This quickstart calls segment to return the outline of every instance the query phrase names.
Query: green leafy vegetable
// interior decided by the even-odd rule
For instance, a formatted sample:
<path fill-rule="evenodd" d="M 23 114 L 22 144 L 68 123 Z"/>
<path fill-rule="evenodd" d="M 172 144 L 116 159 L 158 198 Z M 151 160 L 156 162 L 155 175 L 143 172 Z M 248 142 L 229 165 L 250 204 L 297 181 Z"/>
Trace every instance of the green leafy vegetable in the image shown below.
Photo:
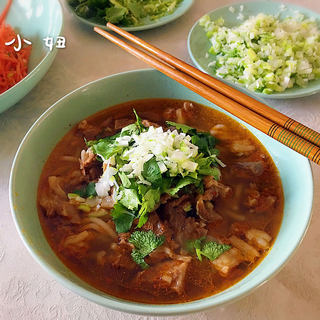
<path fill-rule="evenodd" d="M 129 189 L 122 187 L 120 189 L 121 198 L 119 201 L 121 204 L 130 210 L 134 210 L 133 211 L 137 210 L 139 205 L 141 204 L 136 190 L 132 189 Z"/>
<path fill-rule="evenodd" d="M 116 135 L 93 141 L 86 141 L 87 145 L 104 161 L 108 161 L 107 172 L 101 177 L 102 183 L 114 188 L 117 202 L 112 212 L 113 219 L 116 225 L 117 232 L 125 232 L 129 231 L 135 218 L 139 219 L 137 227 L 141 228 L 148 218 L 148 213 L 152 212 L 159 203 L 161 195 L 165 193 L 174 196 L 179 192 L 187 193 L 191 188 L 184 188 L 191 185 L 197 188 L 197 192 L 203 193 L 203 185 L 202 181 L 204 176 L 210 175 L 219 180 L 221 175 L 218 166 L 221 162 L 217 157 L 218 151 L 214 148 L 216 140 L 209 133 L 199 132 L 195 129 L 186 125 L 169 122 L 167 124 L 186 134 L 171 134 L 170 131 L 165 132 L 160 128 L 146 128 L 137 113 L 133 110 L 136 117 L 136 122 L 125 127 Z M 158 148 L 158 139 L 162 139 L 157 152 L 152 151 Z"/>
<path fill-rule="evenodd" d="M 161 183 L 162 177 L 160 169 L 155 157 L 152 157 L 149 161 L 145 162 L 144 165 L 142 174 L 144 178 L 148 181 L 155 187 L 159 187 Z"/>
<path fill-rule="evenodd" d="M 133 109 L 133 111 L 136 117 L 136 125 L 139 130 L 139 133 L 143 132 L 146 128 L 145 127 L 142 123 L 142 120 L 138 115 L 135 109 Z"/>
<path fill-rule="evenodd" d="M 124 146 L 121 146 L 114 142 L 112 143 L 105 139 L 102 139 L 92 146 L 95 154 L 97 154 L 101 156 L 105 159 L 107 159 L 116 154 L 121 152 L 124 148 Z"/>
<path fill-rule="evenodd" d="M 155 207 L 155 206 L 160 200 L 160 189 L 149 189 L 142 197 L 142 205 L 139 212 L 139 222 L 137 227 L 140 228 L 147 220 L 147 213 L 152 212 Z"/>
<path fill-rule="evenodd" d="M 201 254 L 205 256 L 210 260 L 212 261 L 219 257 L 221 254 L 230 249 L 231 249 L 231 246 L 224 244 L 220 244 L 216 242 L 210 241 L 204 244 L 201 251 Z"/>
<path fill-rule="evenodd" d="M 200 152 L 204 153 L 206 155 L 211 155 L 216 153 L 214 147 L 216 143 L 216 141 L 214 137 L 209 133 L 205 132 L 199 132 L 195 129 L 189 126 L 182 124 L 177 123 L 170 121 L 166 121 L 167 125 L 175 127 L 177 130 L 182 132 L 191 136 L 191 142 L 197 146 L 198 146 Z"/>
<path fill-rule="evenodd" d="M 108 21 L 125 26 L 134 26 L 141 25 L 150 21 L 151 20 L 155 20 L 172 13 L 182 0 L 68 0 L 70 6 L 73 7 L 77 15 L 84 18 L 92 20 L 96 22 L 105 24 Z"/>
<path fill-rule="evenodd" d="M 125 173 L 121 172 L 118 173 L 118 174 L 120 178 L 122 185 L 125 188 L 129 188 L 131 185 L 131 183 L 129 179 L 126 175 Z"/>
<path fill-rule="evenodd" d="M 175 122 L 170 121 L 166 121 L 166 124 L 169 126 L 175 127 L 176 129 L 181 131 L 186 134 L 196 134 L 196 130 L 193 128 L 189 126 L 184 124 L 180 124 Z"/>
<path fill-rule="evenodd" d="M 116 203 L 113 208 L 111 214 L 113 218 L 113 220 L 115 224 L 117 233 L 122 233 L 127 232 L 131 228 L 133 220 L 135 219 L 135 214 L 120 203 Z"/>
<path fill-rule="evenodd" d="M 173 196 L 174 195 L 179 191 L 186 186 L 191 184 L 195 184 L 197 181 L 197 180 L 190 177 L 186 177 L 181 179 L 180 179 L 176 185 L 174 186 L 176 187 L 170 188 L 167 192 L 167 193 Z"/>
<path fill-rule="evenodd" d="M 97 194 L 95 188 L 95 183 L 93 182 L 91 182 L 87 184 L 87 185 L 80 189 L 76 190 L 73 191 L 73 193 L 78 195 L 83 198 L 87 198 L 97 196 Z"/>
<path fill-rule="evenodd" d="M 203 256 L 207 257 L 211 262 L 217 258 L 223 253 L 228 250 L 231 249 L 231 246 L 225 244 L 221 244 L 214 241 L 206 241 L 206 237 L 204 237 L 197 239 L 188 241 L 186 245 L 187 250 L 192 253 L 193 252 L 195 252 L 199 260 L 202 261 L 202 256 Z"/>
<path fill-rule="evenodd" d="M 113 7 L 109 8 L 106 8 L 105 11 L 105 20 L 114 24 L 116 24 L 120 22 L 124 17 L 127 13 L 129 11 L 125 8 Z"/>
<path fill-rule="evenodd" d="M 136 231 L 132 233 L 129 239 L 129 242 L 133 244 L 135 247 L 132 252 L 132 257 L 134 261 L 138 264 L 144 269 L 148 268 L 150 266 L 143 259 L 147 256 L 158 247 L 162 245 L 165 241 L 165 237 L 163 236 L 157 236 L 150 230 L 148 231 Z"/>

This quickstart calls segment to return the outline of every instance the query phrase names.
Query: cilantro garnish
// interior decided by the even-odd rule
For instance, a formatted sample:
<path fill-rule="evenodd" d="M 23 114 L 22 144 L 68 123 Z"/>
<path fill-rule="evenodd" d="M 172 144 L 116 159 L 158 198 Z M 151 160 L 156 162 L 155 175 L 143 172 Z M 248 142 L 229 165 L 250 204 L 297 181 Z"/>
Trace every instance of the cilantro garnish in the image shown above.
<path fill-rule="evenodd" d="M 76 194 L 83 198 L 87 198 L 97 196 L 97 194 L 95 188 L 95 183 L 93 182 L 91 182 L 87 184 L 87 185 L 80 189 L 76 190 L 75 189 L 72 193 Z"/>
<path fill-rule="evenodd" d="M 135 247 L 132 252 L 131 255 L 134 261 L 138 264 L 144 269 L 148 268 L 150 266 L 143 260 L 147 256 L 158 247 L 162 245 L 165 241 L 165 237 L 163 236 L 157 236 L 150 230 L 148 231 L 136 231 L 132 233 L 129 239 L 129 242 L 133 244 Z"/>
<path fill-rule="evenodd" d="M 158 187 L 161 185 L 162 177 L 160 169 L 155 157 L 152 157 L 151 159 L 144 163 L 142 174 L 145 179 L 151 183 L 154 187 Z"/>
<path fill-rule="evenodd" d="M 135 213 L 127 209 L 126 207 L 119 203 L 116 203 L 113 209 L 111 214 L 113 218 L 113 220 L 115 224 L 117 233 L 122 233 L 127 232 L 131 228 L 133 220 L 136 218 Z"/>
<path fill-rule="evenodd" d="M 164 131 L 160 128 L 146 128 L 137 113 L 133 110 L 136 122 L 125 127 L 116 135 L 93 141 L 86 142 L 95 154 L 103 160 L 113 160 L 107 164 L 113 167 L 112 172 L 112 186 L 114 186 L 116 203 L 112 211 L 112 216 L 115 223 L 117 232 L 126 232 L 130 230 L 134 219 L 139 219 L 137 226 L 139 229 L 148 220 L 148 213 L 153 211 L 160 201 L 161 195 L 166 193 L 172 196 L 188 192 L 188 186 L 193 185 L 199 193 L 204 191 L 202 181 L 204 177 L 209 175 L 219 180 L 221 175 L 218 166 L 223 164 L 217 157 L 218 151 L 215 147 L 216 140 L 209 133 L 199 132 L 194 128 L 186 125 L 168 121 L 167 125 L 176 128 L 179 134 L 171 134 L 173 131 Z"/>

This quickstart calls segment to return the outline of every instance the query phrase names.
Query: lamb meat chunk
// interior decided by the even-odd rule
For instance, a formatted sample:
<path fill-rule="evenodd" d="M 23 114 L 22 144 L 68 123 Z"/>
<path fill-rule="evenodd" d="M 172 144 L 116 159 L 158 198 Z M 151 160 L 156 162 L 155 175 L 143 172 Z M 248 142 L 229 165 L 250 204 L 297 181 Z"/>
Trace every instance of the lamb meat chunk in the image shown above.
<path fill-rule="evenodd" d="M 135 123 L 135 120 L 131 119 L 124 118 L 120 119 L 116 119 L 115 122 L 114 129 L 117 130 L 121 129 L 131 124 Z"/>
<path fill-rule="evenodd" d="M 42 193 L 40 198 L 39 203 L 41 207 L 44 211 L 45 215 L 49 217 L 53 216 L 58 215 L 65 217 L 69 219 L 71 223 L 78 224 L 79 224 L 81 219 L 80 220 L 79 210 L 74 206 L 70 203 L 64 199 L 63 199 L 58 195 L 53 193 L 48 190 L 48 191 Z"/>
<path fill-rule="evenodd" d="M 174 240 L 174 233 L 172 229 L 167 221 L 163 221 L 161 220 L 156 212 L 152 212 L 149 216 L 148 221 L 142 226 L 142 230 L 148 231 L 149 230 L 153 231 L 157 236 L 165 235 L 165 243 L 170 249 L 174 250 L 178 248 L 179 247 L 178 243 Z"/>
<path fill-rule="evenodd" d="M 188 261 L 175 260 L 171 260 L 156 264 L 141 272 L 137 276 L 134 280 L 134 286 L 149 293 L 161 295 L 162 293 L 167 292 L 177 293 L 179 295 L 183 294 L 185 285 L 185 278 L 187 269 L 189 264 L 191 260 L 191 257 L 188 257 Z"/>
<path fill-rule="evenodd" d="M 213 176 L 206 176 L 204 179 L 205 192 L 204 195 L 205 195 L 207 190 L 213 190 L 215 191 L 217 195 L 222 196 L 220 197 L 225 198 L 231 195 L 232 191 L 231 187 L 227 186 L 216 180 L 215 180 Z M 208 200 L 213 200 L 211 199 L 205 199 Z"/>
<path fill-rule="evenodd" d="M 170 220 L 170 225 L 174 231 L 174 238 L 182 247 L 189 239 L 197 239 L 207 235 L 208 230 L 205 222 L 201 221 L 196 221 L 196 219 L 192 217 L 187 217 L 183 214 L 181 212 L 177 212 Z"/>
<path fill-rule="evenodd" d="M 163 210 L 164 216 L 167 221 L 169 227 L 173 232 L 173 239 L 183 246 L 187 240 L 199 238 L 206 235 L 208 231 L 206 225 L 205 221 L 198 221 L 193 217 L 187 217 L 186 213 L 184 209 L 186 203 L 190 203 L 191 200 L 189 195 L 184 195 L 177 199 L 170 200 L 165 204 Z"/>
<path fill-rule="evenodd" d="M 277 200 L 277 197 L 270 194 L 258 191 L 256 184 L 252 183 L 251 182 L 250 187 L 247 191 L 247 198 L 245 202 L 245 205 L 249 208 L 250 212 L 258 213 L 262 213 L 267 211 L 272 208 L 273 208 Z"/>
<path fill-rule="evenodd" d="M 84 120 L 79 123 L 77 128 L 78 130 L 81 134 L 83 136 L 88 140 L 95 140 L 101 131 L 101 128 L 97 126 L 94 126 L 88 123 L 87 120 Z"/>
<path fill-rule="evenodd" d="M 139 270 L 139 266 L 134 262 L 131 256 L 132 248 L 129 243 L 124 243 L 120 244 L 112 243 L 110 247 L 111 250 L 109 251 L 108 255 L 108 259 L 113 268 L 121 272 L 123 271 L 130 270 Z"/>
<path fill-rule="evenodd" d="M 143 230 L 149 231 L 150 230 L 154 232 L 157 236 L 165 234 L 166 230 L 167 231 L 165 226 L 163 222 L 160 219 L 157 213 L 156 212 L 152 212 L 149 216 L 147 221 L 142 227 Z"/>
<path fill-rule="evenodd" d="M 213 222 L 221 222 L 223 219 L 215 210 L 213 205 L 212 202 L 208 201 L 204 201 L 202 196 L 200 195 L 198 198 L 196 205 L 196 208 L 198 216 L 205 221 L 210 223 Z"/>
<path fill-rule="evenodd" d="M 79 161 L 80 165 L 80 169 L 83 176 L 85 176 L 89 174 L 94 177 L 90 177 L 90 178 L 95 179 L 99 177 L 102 173 L 101 166 L 101 162 L 98 161 L 95 154 L 93 152 L 91 148 L 86 149 L 88 150 L 82 150 L 81 153 Z"/>

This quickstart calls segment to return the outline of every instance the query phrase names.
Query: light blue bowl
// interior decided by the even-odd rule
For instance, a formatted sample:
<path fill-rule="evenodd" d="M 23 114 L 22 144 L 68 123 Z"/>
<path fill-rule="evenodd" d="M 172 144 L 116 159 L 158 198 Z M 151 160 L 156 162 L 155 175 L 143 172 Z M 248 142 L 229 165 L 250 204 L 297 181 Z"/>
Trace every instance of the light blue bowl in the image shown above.
<path fill-rule="evenodd" d="M 36 196 L 39 179 L 43 165 L 56 144 L 70 129 L 74 125 L 83 119 L 103 109 L 126 101 L 149 98 L 167 98 L 191 100 L 224 112 L 218 107 L 155 70 L 139 70 L 114 75 L 95 81 L 76 90 L 60 100 L 44 113 L 31 128 L 20 145 L 13 164 L 10 181 L 10 198 L 11 208 L 17 229 L 24 243 L 33 257 L 56 279 L 69 289 L 90 300 L 109 308 L 137 314 L 152 315 L 174 315 L 194 312 L 224 304 L 244 296 L 273 276 L 291 256 L 300 243 L 306 231 L 310 218 L 313 194 L 313 184 L 309 162 L 303 157 L 250 126 L 246 126 L 265 146 L 273 158 L 279 170 L 283 185 L 285 200 L 284 217 L 279 234 L 271 251 L 258 267 L 245 278 L 230 288 L 211 297 L 188 303 L 169 305 L 152 305 L 126 301 L 113 297 L 94 288 L 80 279 L 67 268 L 57 257 L 48 244 L 40 226 L 36 204 Z"/>
<path fill-rule="evenodd" d="M 151 29 L 156 28 L 169 23 L 179 18 L 185 14 L 189 10 L 193 4 L 194 0 L 183 0 L 172 14 L 167 15 L 155 20 L 146 19 L 143 25 L 135 26 L 122 27 L 122 29 L 130 32 L 147 30 Z M 106 30 L 110 30 L 103 24 L 97 23 L 92 19 L 86 19 L 81 17 L 76 14 L 73 7 L 68 4 L 67 3 L 67 7 L 72 14 L 80 21 L 90 27 L 98 26 L 99 27 Z"/>
<path fill-rule="evenodd" d="M 199 25 L 199 21 L 197 21 L 189 32 L 188 41 L 188 48 L 189 54 L 193 62 L 200 70 L 213 76 L 220 80 L 225 82 L 241 91 L 252 96 L 263 98 L 282 99 L 295 98 L 307 96 L 314 94 L 320 91 L 320 79 L 314 80 L 309 82 L 306 87 L 301 87 L 295 86 L 280 93 L 264 94 L 250 91 L 239 85 L 216 76 L 210 67 L 208 67 L 208 63 L 212 61 L 212 55 L 206 56 L 207 53 L 211 45 L 203 28 Z M 241 21 L 236 19 L 240 6 L 244 6 L 243 12 L 245 20 L 251 16 L 255 16 L 260 13 L 275 15 L 280 14 L 280 18 L 283 18 L 294 15 L 296 11 L 298 11 L 308 18 L 315 18 L 318 23 L 318 27 L 320 28 L 320 15 L 312 11 L 302 7 L 293 5 L 288 3 L 284 3 L 286 10 L 281 11 L 281 7 L 282 3 L 270 1 L 255 1 L 251 2 L 232 4 L 214 10 L 206 14 L 212 19 L 215 20 L 221 17 L 224 19 L 226 27 L 233 27 L 241 24 Z M 229 11 L 231 5 L 235 10 L 235 14 Z"/>
<path fill-rule="evenodd" d="M 7 23 L 10 24 L 21 37 L 21 39 L 29 39 L 32 43 L 32 50 L 29 63 L 29 72 L 27 76 L 14 86 L 0 95 L 0 113 L 12 106 L 25 96 L 40 80 L 48 70 L 52 63 L 56 54 L 57 49 L 54 48 L 50 53 L 43 40 L 45 37 L 53 37 L 55 40 L 61 33 L 63 21 L 62 10 L 58 0 L 31 0 L 25 1 L 14 0 L 6 20 Z M 0 0 L 0 11 L 1 13 L 8 0 Z"/>

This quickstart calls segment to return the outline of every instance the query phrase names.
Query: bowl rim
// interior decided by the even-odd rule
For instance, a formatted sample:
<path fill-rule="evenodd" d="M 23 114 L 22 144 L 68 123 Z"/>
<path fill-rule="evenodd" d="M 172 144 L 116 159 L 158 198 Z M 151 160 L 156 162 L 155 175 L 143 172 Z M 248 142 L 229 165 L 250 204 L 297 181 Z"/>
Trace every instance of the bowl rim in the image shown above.
<path fill-rule="evenodd" d="M 193 5 L 195 0 L 183 0 L 178 6 L 175 11 L 168 15 L 166 15 L 156 20 L 152 23 L 135 26 L 121 27 L 124 30 L 130 32 L 143 31 L 153 29 L 165 25 L 174 21 L 178 19 L 188 12 Z M 102 28 L 102 29 L 112 31 L 107 26 L 102 24 L 91 21 L 77 15 L 74 10 L 72 6 L 66 3 L 67 10 L 73 15 L 81 22 L 89 27 L 94 27 L 96 26 Z M 182 8 L 180 12 L 175 13 L 179 6 Z"/>
<path fill-rule="evenodd" d="M 127 75 L 133 73 L 140 73 L 159 72 L 154 69 L 149 68 L 147 69 L 140 69 L 122 72 L 94 80 L 74 90 L 61 98 L 46 110 L 34 123 L 26 133 L 18 148 L 13 161 L 10 173 L 9 186 L 9 196 L 10 206 L 15 226 L 22 241 L 31 255 L 54 279 L 73 292 L 91 301 L 108 308 L 127 313 L 142 315 L 170 316 L 188 314 L 207 310 L 221 305 L 225 305 L 238 300 L 248 295 L 277 274 L 292 257 L 299 247 L 306 233 L 312 217 L 313 193 L 313 179 L 310 162 L 304 158 L 307 170 L 305 174 L 310 190 L 309 198 L 307 200 L 306 212 L 308 213 L 308 217 L 305 222 L 302 229 L 303 231 L 297 240 L 295 248 L 288 254 L 285 252 L 280 262 L 267 271 L 262 279 L 254 283 L 244 285 L 242 291 L 239 293 L 232 292 L 229 298 L 219 299 L 222 301 L 215 301 L 215 294 L 206 298 L 184 303 L 156 305 L 129 301 L 106 294 L 103 296 L 89 291 L 74 283 L 65 276 L 54 269 L 44 258 L 40 257 L 30 244 L 30 242 L 20 226 L 17 217 L 14 204 L 14 190 L 13 190 L 18 161 L 27 141 L 31 138 L 32 134 L 42 122 L 46 120 L 57 108 L 61 107 L 60 103 L 87 88 L 101 81 L 112 80 L 113 78 Z"/>
<path fill-rule="evenodd" d="M 33 78 L 34 76 L 42 66 L 45 62 L 50 57 L 54 58 L 57 53 L 57 49 L 55 46 L 50 52 L 50 50 L 46 52 L 46 53 L 40 61 L 24 78 L 8 89 L 4 92 L 0 94 L 0 100 L 5 98 L 7 95 L 14 94 L 17 89 L 18 86 L 23 84 Z M 61 18 L 61 24 L 59 30 L 57 34 L 60 35 L 64 27 L 64 17 L 62 8 L 61 4 L 59 0 L 53 0 L 56 2 L 59 13 L 59 17 Z M 2 110 L 0 107 L 0 113 L 6 111 L 4 110 L 8 109 L 14 105 L 21 99 L 23 98 L 23 95 L 20 99 L 12 105 Z M 32 90 L 34 86 L 29 90 L 28 90 L 26 94 Z M 52 61 L 53 63 L 53 58 Z"/>
<path fill-rule="evenodd" d="M 253 0 L 236 3 L 231 3 L 227 5 L 220 6 L 202 15 L 193 25 L 189 31 L 187 39 L 187 49 L 190 57 L 194 65 L 201 71 L 205 73 L 210 75 L 218 80 L 222 81 L 238 90 L 243 91 L 245 94 L 250 95 L 256 98 L 269 99 L 292 99 L 310 96 L 316 94 L 320 91 L 320 79 L 315 79 L 310 81 L 319 81 L 318 87 L 311 89 L 309 87 L 309 91 L 305 92 L 299 92 L 299 89 L 305 89 L 304 87 L 300 87 L 294 86 L 298 91 L 291 93 L 286 91 L 269 94 L 266 94 L 252 91 L 230 80 L 222 79 L 224 78 L 219 77 L 213 73 L 209 72 L 203 68 L 196 58 L 191 47 L 191 39 L 193 35 L 194 30 L 199 24 L 200 19 L 205 15 L 209 15 L 209 16 L 217 11 L 224 9 L 227 9 L 232 6 L 237 6 L 246 5 L 256 3 L 258 2 Z M 317 16 L 320 22 L 320 14 L 308 8 L 298 5 L 290 3 L 286 3 L 270 0 L 260 0 L 261 7 L 265 3 L 276 5 L 285 5 L 286 8 L 295 8 L 298 10 L 303 10 L 309 14 L 313 14 Z M 308 85 L 305 87 L 308 88 Z"/>

